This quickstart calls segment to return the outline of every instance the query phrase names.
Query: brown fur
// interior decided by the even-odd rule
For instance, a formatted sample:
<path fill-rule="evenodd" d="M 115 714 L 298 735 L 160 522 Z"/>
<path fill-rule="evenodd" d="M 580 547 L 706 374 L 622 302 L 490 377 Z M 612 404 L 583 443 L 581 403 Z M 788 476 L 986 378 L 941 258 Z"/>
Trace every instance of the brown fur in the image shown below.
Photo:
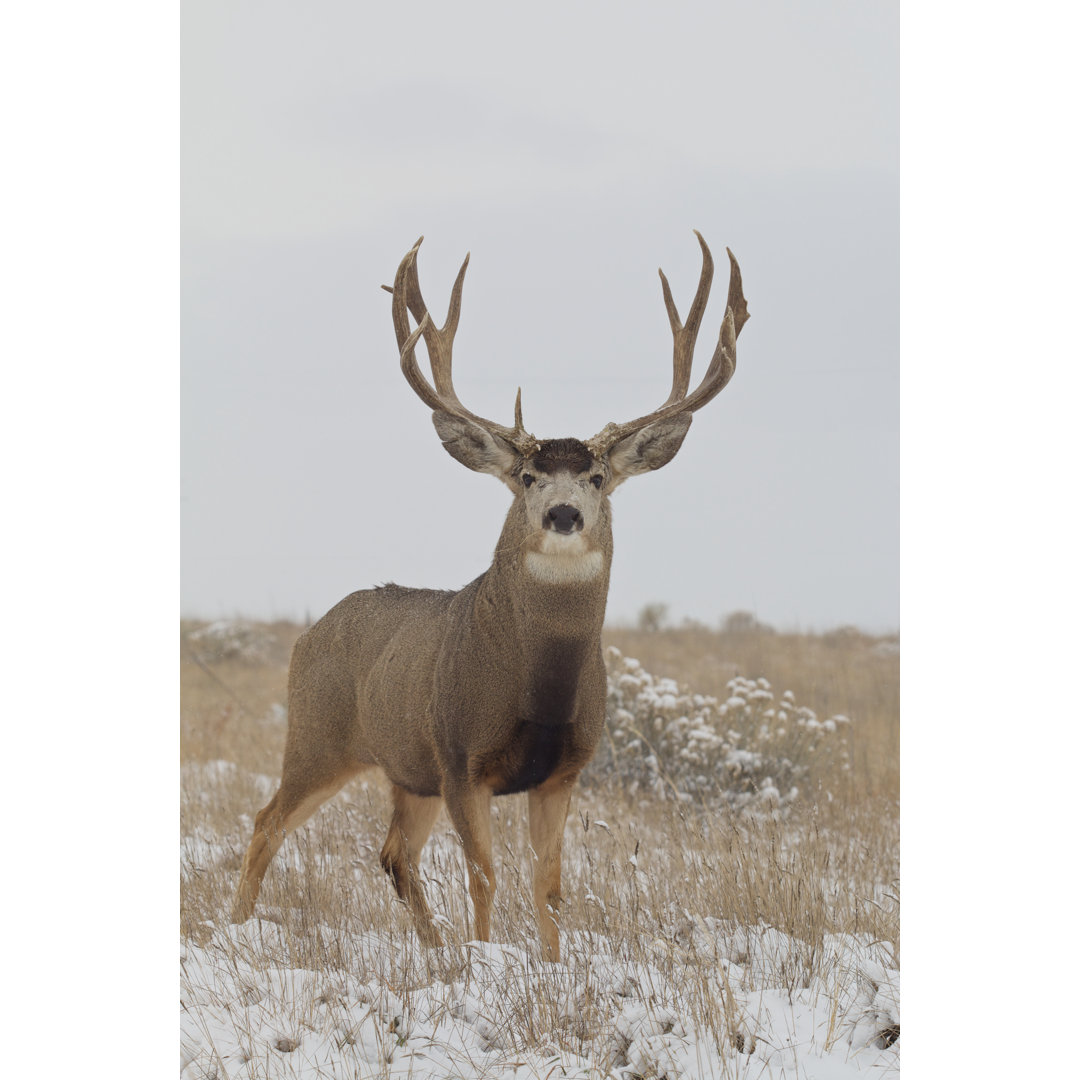
<path fill-rule="evenodd" d="M 582 441 L 571 438 L 560 438 L 541 441 L 539 449 L 530 462 L 532 467 L 543 473 L 553 473 L 563 468 L 575 475 L 585 472 L 594 466 L 595 460 Z"/>
<path fill-rule="evenodd" d="M 232 918 L 240 922 L 252 914 L 263 875 L 284 837 L 358 772 L 377 765 L 393 783 L 394 815 L 380 858 L 400 897 L 409 905 L 424 942 L 438 941 L 418 872 L 419 856 L 443 801 L 462 840 L 468 863 L 477 937 L 486 941 L 490 932 L 490 905 L 494 890 L 488 804 L 492 795 L 529 790 L 533 844 L 538 856 L 536 885 L 545 955 L 559 958 L 557 928 L 548 907 L 557 912 L 561 840 L 571 790 L 603 731 L 607 679 L 599 645 L 609 577 L 606 569 L 594 579 L 557 586 L 532 580 L 520 569 L 530 533 L 518 499 L 510 509 L 491 569 L 457 593 L 390 586 L 354 593 L 338 604 L 296 642 L 289 674 L 289 725 L 280 790 L 257 818 L 254 838 L 245 859 Z M 589 531 L 611 561 L 610 513 L 604 504 L 601 524 Z"/>
<path fill-rule="evenodd" d="M 256 818 L 254 837 L 245 856 L 232 916 L 237 922 L 251 917 L 265 871 L 284 838 L 357 773 L 378 766 L 392 782 L 394 812 L 380 859 L 428 945 L 439 941 L 419 876 L 419 855 L 443 803 L 464 845 L 477 939 L 488 940 L 495 883 L 491 853 L 490 798 L 527 790 L 531 841 L 536 857 L 534 896 L 544 956 L 558 960 L 562 839 L 573 786 L 598 743 L 604 724 L 607 679 L 600 648 L 612 553 L 610 494 L 624 479 L 664 466 L 680 448 L 694 410 L 715 396 L 734 370 L 734 339 L 747 316 L 735 259 L 724 330 L 703 384 L 684 403 L 694 342 L 712 275 L 711 256 L 699 234 L 704 263 L 698 291 L 686 328 L 680 325 L 665 282 L 665 298 L 676 341 L 673 395 L 662 409 L 624 425 L 611 425 L 587 443 L 571 438 L 538 441 L 523 428 L 519 390 L 513 428 L 503 428 L 464 409 L 452 388 L 451 359 L 465 265 L 455 281 L 447 323 L 435 330 L 420 294 L 413 247 L 395 276 L 393 314 L 403 373 L 419 397 L 434 410 L 433 422 L 447 452 L 468 468 L 496 476 L 515 493 L 489 570 L 458 592 L 387 587 L 352 593 L 297 640 L 290 667 L 288 697 L 289 724 L 280 789 Z M 428 347 L 435 387 L 421 375 L 413 353 L 420 335 Z M 420 324 L 410 331 L 407 308 Z"/>

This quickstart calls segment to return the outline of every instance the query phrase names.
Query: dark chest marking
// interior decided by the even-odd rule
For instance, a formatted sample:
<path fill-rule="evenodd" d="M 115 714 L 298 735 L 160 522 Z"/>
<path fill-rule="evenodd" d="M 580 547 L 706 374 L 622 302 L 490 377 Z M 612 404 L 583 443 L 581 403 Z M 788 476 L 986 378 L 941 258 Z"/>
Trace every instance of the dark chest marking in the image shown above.
<path fill-rule="evenodd" d="M 565 639 L 552 639 L 544 644 L 534 662 L 525 688 L 521 712 L 521 721 L 545 727 L 558 728 L 570 723 L 575 709 L 581 670 L 586 651 L 581 642 Z"/>
<path fill-rule="evenodd" d="M 518 727 L 514 741 L 492 771 L 491 778 L 495 795 L 506 795 L 528 790 L 537 787 L 550 777 L 562 761 L 571 733 L 568 727 L 560 728 L 524 721 Z"/>
<path fill-rule="evenodd" d="M 522 697 L 519 715 L 510 742 L 485 769 L 496 795 L 516 793 L 539 786 L 575 753 L 577 740 L 573 722 L 577 704 L 578 686 L 586 649 L 582 642 L 563 639 L 554 639 L 544 644 L 536 657 Z"/>

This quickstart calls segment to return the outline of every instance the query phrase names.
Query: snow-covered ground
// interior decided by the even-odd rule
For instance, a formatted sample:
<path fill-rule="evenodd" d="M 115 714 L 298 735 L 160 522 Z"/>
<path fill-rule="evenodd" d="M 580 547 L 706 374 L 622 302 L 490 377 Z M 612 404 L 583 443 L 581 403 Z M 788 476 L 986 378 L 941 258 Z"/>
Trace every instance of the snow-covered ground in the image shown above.
<path fill-rule="evenodd" d="M 662 966 L 684 975 L 673 979 L 656 966 L 627 961 L 596 935 L 567 935 L 562 964 L 543 964 L 518 947 L 475 943 L 433 950 L 403 949 L 401 940 L 370 932 L 340 944 L 351 959 L 346 971 L 315 971 L 277 966 L 265 958 L 287 952 L 287 930 L 273 921 L 255 919 L 243 926 L 207 927 L 207 942 L 181 948 L 181 1076 L 187 1080 L 209 1077 L 496 1077 L 587 1078 L 797 1077 L 815 1080 L 898 1076 L 899 991 L 888 946 L 847 936 L 827 938 L 818 968 L 830 974 L 792 985 L 790 958 L 799 952 L 798 943 L 769 927 L 739 928 L 709 919 L 689 921 L 679 936 L 680 955 Z M 656 950 L 670 950 L 671 945 L 657 940 Z"/>
<path fill-rule="evenodd" d="M 895 824 L 887 809 L 872 821 L 820 820 L 795 800 L 820 761 L 836 766 L 821 775 L 846 776 L 849 720 L 836 716 L 821 723 L 788 692 L 775 696 L 766 680 L 732 680 L 726 702 L 688 692 L 608 650 L 611 746 L 596 758 L 597 785 L 579 790 L 564 847 L 562 963 L 540 961 L 531 898 L 528 831 L 516 796 L 492 807 L 498 892 L 492 944 L 464 941 L 470 917 L 460 844 L 445 821 L 435 829 L 421 865 L 447 945 L 424 950 L 377 862 L 387 803 L 378 779 L 358 778 L 283 846 L 268 875 L 255 918 L 239 927 L 225 921 L 254 813 L 274 792 L 278 779 L 229 760 L 189 761 L 181 769 L 181 1080 L 300 1078 L 612 1078 L 616 1080 L 783 1077 L 787 1080 L 841 1080 L 899 1075 L 899 1004 Z M 278 704 L 249 727 L 252 739 L 284 731 L 284 709 Z"/>

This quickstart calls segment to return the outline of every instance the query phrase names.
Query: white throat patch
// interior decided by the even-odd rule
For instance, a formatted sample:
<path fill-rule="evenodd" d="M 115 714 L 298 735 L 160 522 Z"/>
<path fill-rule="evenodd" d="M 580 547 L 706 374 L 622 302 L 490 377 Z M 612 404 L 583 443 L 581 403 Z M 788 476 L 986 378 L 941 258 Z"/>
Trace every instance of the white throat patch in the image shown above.
<path fill-rule="evenodd" d="M 548 532 L 543 536 L 540 552 L 527 552 L 525 556 L 525 568 L 535 578 L 548 584 L 557 584 L 590 580 L 602 572 L 605 564 L 603 552 L 598 549 L 588 550 L 582 537 L 576 533 L 568 536 Z"/>

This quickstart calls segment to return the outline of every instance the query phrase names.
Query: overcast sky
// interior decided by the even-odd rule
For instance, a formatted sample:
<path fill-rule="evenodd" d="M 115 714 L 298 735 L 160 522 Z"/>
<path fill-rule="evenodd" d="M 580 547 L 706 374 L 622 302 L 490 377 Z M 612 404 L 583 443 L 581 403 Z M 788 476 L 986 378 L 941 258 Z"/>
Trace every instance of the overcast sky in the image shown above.
<path fill-rule="evenodd" d="M 656 270 L 663 266 L 684 316 L 701 268 L 696 227 L 717 256 L 717 276 L 698 346 L 697 382 L 715 347 L 726 289 L 725 245 L 740 259 L 751 318 L 739 339 L 736 377 L 696 418 L 680 453 L 664 470 L 627 482 L 613 497 L 616 541 L 608 620 L 631 621 L 649 601 L 710 624 L 739 608 L 779 627 L 899 628 L 899 295 L 897 26 L 894 5 L 859 2 L 617 3 L 308 4 L 260 1 L 182 5 L 182 613 L 193 616 L 317 617 L 348 592 L 383 582 L 458 588 L 487 567 L 510 496 L 497 480 L 465 470 L 441 449 L 429 413 L 401 377 L 386 292 L 401 257 L 423 233 L 419 265 L 426 300 L 441 323 L 456 269 L 471 250 L 455 356 L 455 385 L 470 409 L 509 424 L 516 387 L 522 386 L 525 424 L 537 437 L 587 436 L 659 405 L 670 389 L 671 340 Z"/>

